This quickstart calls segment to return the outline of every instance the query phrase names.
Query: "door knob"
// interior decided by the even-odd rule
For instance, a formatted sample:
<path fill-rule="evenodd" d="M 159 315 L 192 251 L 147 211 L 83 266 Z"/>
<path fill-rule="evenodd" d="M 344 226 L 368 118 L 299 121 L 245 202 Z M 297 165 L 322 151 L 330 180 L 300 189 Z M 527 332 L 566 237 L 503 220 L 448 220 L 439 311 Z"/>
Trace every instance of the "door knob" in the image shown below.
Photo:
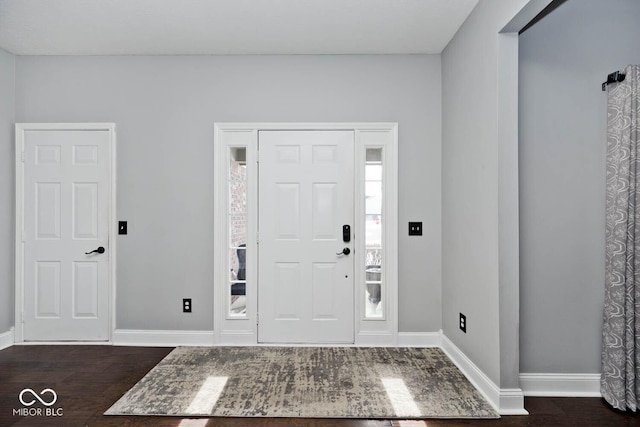
<path fill-rule="evenodd" d="M 85 252 L 86 256 L 87 255 L 94 253 L 103 254 L 105 252 L 105 248 L 101 246 L 96 249 L 93 249 L 95 250 L 89 252 Z"/>
<path fill-rule="evenodd" d="M 351 251 L 348 247 L 346 247 L 342 250 L 343 251 L 335 254 L 337 255 L 349 255 Z"/>

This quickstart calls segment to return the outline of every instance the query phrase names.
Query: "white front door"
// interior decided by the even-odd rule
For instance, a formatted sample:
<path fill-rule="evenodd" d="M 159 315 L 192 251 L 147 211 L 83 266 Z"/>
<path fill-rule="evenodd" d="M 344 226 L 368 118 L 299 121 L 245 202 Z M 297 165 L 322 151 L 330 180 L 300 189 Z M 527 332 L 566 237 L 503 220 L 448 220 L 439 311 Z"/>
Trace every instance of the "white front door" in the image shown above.
<path fill-rule="evenodd" d="M 109 339 L 109 273 L 110 267 L 109 216 L 111 171 L 110 130 L 31 129 L 27 128 L 21 133 L 24 165 L 23 208 L 23 335 L 24 341 L 63 341 L 80 340 L 105 341 Z"/>
<path fill-rule="evenodd" d="M 346 130 L 334 131 L 260 131 L 258 139 L 259 151 L 259 220 L 258 341 L 265 343 L 354 343 L 354 316 L 353 243 L 352 232 L 343 240 L 343 225 L 353 226 L 354 212 L 354 132 Z M 349 248 L 351 254 L 342 254 L 343 248 Z"/>

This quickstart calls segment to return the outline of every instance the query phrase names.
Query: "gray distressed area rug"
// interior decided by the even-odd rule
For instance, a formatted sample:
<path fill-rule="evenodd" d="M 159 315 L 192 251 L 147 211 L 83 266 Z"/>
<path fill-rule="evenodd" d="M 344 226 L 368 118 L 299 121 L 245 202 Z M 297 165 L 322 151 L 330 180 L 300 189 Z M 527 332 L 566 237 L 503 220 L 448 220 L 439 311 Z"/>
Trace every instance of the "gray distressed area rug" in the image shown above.
<path fill-rule="evenodd" d="M 177 347 L 108 410 L 105 415 L 217 416 L 234 417 L 271 417 L 409 419 L 432 418 L 500 418 L 496 412 L 439 348 L 368 348 L 346 347 Z"/>

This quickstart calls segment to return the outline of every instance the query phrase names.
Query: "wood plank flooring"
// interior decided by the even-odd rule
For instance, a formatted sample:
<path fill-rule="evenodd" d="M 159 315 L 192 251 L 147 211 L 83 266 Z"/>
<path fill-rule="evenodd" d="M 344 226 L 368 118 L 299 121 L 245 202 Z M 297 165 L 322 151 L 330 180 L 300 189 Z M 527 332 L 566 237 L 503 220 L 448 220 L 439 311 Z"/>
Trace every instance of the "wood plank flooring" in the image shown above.
<path fill-rule="evenodd" d="M 206 426 L 243 427 L 259 426 L 264 427 L 302 426 L 309 427 L 422 427 L 445 426 L 591 426 L 596 427 L 617 426 L 640 426 L 640 414 L 624 413 L 610 409 L 600 398 L 527 398 L 524 405 L 531 415 L 504 417 L 498 420 L 437 420 L 415 421 L 317 419 L 214 418 L 208 419 L 185 419 L 170 417 L 140 417 L 102 416 L 103 412 L 107 409 L 173 349 L 167 348 L 153 348 L 98 346 L 14 346 L 0 352 L 0 426 L 141 426 L 202 427 Z M 31 388 L 38 392 L 48 387 L 56 391 L 58 399 L 52 408 L 62 408 L 62 417 L 26 417 L 13 414 L 13 410 L 23 407 L 17 398 L 24 388 Z"/>

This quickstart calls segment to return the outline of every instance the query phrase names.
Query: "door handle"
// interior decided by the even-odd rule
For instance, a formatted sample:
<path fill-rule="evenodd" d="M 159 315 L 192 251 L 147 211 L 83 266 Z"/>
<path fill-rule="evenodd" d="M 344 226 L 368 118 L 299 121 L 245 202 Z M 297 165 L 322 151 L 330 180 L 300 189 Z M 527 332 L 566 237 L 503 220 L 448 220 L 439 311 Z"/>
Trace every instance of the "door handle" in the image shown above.
<path fill-rule="evenodd" d="M 89 252 L 85 252 L 86 256 L 87 255 L 94 253 L 103 254 L 105 252 L 105 248 L 101 246 Z"/>
<path fill-rule="evenodd" d="M 340 252 L 339 252 L 335 254 L 340 256 L 343 255 L 348 255 L 352 252 L 351 251 L 348 247 L 346 247 Z"/>

